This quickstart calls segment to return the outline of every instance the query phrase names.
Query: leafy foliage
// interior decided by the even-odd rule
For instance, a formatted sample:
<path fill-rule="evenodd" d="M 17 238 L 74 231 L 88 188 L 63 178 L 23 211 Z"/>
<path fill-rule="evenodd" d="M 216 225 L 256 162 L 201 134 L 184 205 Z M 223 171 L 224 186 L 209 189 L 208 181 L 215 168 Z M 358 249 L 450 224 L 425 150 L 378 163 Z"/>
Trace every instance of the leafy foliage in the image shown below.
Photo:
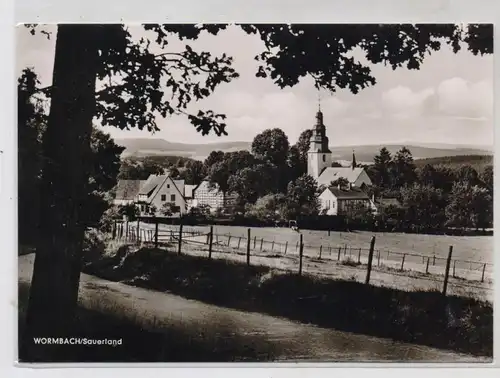
<path fill-rule="evenodd" d="M 401 24 L 395 25 L 373 24 L 368 25 L 344 24 L 326 24 L 321 26 L 309 24 L 259 24 L 257 25 L 240 25 L 246 32 L 259 35 L 265 44 L 266 50 L 255 57 L 260 64 L 256 77 L 269 77 L 281 88 L 295 86 L 304 76 L 311 76 L 315 81 L 316 88 L 322 88 L 332 93 L 339 89 L 348 89 L 355 94 L 361 90 L 376 83 L 376 78 L 372 76 L 370 67 L 354 59 L 352 53 L 354 49 L 361 50 L 369 63 L 381 63 L 395 68 L 404 67 L 411 69 L 419 69 L 426 56 L 441 49 L 443 44 L 449 44 L 456 53 L 462 48 L 460 42 L 464 41 L 468 49 L 475 54 L 491 54 L 493 50 L 493 25 L 470 25 L 464 26 L 453 24 Z"/>

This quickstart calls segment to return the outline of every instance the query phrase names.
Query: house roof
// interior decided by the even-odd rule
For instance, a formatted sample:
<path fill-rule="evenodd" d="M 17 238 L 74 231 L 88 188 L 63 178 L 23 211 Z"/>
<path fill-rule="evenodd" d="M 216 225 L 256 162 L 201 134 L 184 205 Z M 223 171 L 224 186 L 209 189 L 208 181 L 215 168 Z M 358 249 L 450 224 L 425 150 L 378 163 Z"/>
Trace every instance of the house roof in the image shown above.
<path fill-rule="evenodd" d="M 193 198 L 193 192 L 197 185 L 185 185 L 184 189 L 185 197 L 188 198 Z"/>
<path fill-rule="evenodd" d="M 145 182 L 145 180 L 119 180 L 116 187 L 115 198 L 117 200 L 132 200 L 139 194 L 141 187 Z"/>
<path fill-rule="evenodd" d="M 346 179 L 351 183 L 353 183 L 357 180 L 360 175 L 364 170 L 364 168 L 358 167 L 354 168 L 350 167 L 326 167 L 318 177 L 318 182 L 322 184 L 327 184 L 338 179 L 342 177 Z"/>
<path fill-rule="evenodd" d="M 325 190 L 330 190 L 330 191 L 333 195 L 339 199 L 346 200 L 350 199 L 357 200 L 367 200 L 371 199 L 369 197 L 364 191 L 352 189 L 353 190 L 346 190 L 338 189 L 338 187 L 330 187 Z"/>
<path fill-rule="evenodd" d="M 168 176 L 166 175 L 150 175 L 141 188 L 138 194 L 150 196 L 155 189 L 165 181 Z"/>

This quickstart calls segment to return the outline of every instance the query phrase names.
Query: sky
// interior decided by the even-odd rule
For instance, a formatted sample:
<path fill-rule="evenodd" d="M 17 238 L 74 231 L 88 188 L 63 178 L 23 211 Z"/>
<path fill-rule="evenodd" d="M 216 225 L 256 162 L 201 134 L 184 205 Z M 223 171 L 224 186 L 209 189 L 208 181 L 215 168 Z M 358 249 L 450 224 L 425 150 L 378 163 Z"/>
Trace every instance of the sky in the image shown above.
<path fill-rule="evenodd" d="M 330 145 L 336 146 L 379 144 L 409 144 L 428 143 L 493 146 L 493 56 L 476 56 L 463 49 L 455 55 L 447 46 L 427 57 L 419 70 L 408 70 L 402 67 L 396 70 L 382 65 L 370 65 L 378 83 L 354 95 L 347 90 L 340 90 L 334 94 L 316 91 L 311 79 L 305 79 L 292 88 L 280 89 L 271 80 L 254 77 L 259 64 L 253 59 L 264 47 L 258 36 L 246 34 L 237 27 L 232 26 L 215 36 L 203 34 L 195 41 L 188 41 L 192 49 L 219 54 L 225 53 L 234 57 L 233 66 L 240 75 L 238 79 L 220 85 L 212 95 L 194 106 L 226 114 L 228 136 L 219 137 L 215 135 L 201 136 L 184 116 L 175 116 L 164 119 L 159 115 L 156 121 L 161 131 L 154 134 L 136 129 L 120 130 L 108 126 L 102 129 L 116 138 L 161 138 L 172 142 L 191 143 L 202 143 L 222 141 L 250 141 L 259 133 L 266 129 L 278 127 L 285 131 L 291 143 L 295 142 L 302 131 L 314 125 L 319 96 Z M 17 52 L 16 75 L 27 67 L 33 67 L 40 77 L 43 86 L 50 85 L 53 67 L 56 27 L 44 26 L 45 30 L 53 32 L 50 39 L 38 33 L 33 37 L 25 27 L 19 27 L 17 31 Z M 133 36 L 143 36 L 140 26 L 129 26 Z M 181 41 L 172 41 L 170 48 L 175 50 L 183 45 Z"/>

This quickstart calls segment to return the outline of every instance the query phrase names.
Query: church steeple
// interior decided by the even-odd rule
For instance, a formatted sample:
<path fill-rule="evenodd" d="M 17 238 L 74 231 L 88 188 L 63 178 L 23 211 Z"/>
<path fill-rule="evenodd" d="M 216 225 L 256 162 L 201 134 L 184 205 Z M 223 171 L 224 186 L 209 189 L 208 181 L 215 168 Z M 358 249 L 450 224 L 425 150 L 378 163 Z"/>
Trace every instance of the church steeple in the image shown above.
<path fill-rule="evenodd" d="M 353 170 L 357 167 L 356 159 L 355 157 L 355 153 L 353 149 L 352 161 L 351 166 Z"/>
<path fill-rule="evenodd" d="M 326 128 L 323 121 L 323 114 L 321 110 L 321 105 L 318 98 L 318 110 L 316 114 L 316 122 L 312 131 L 312 135 L 310 139 L 310 145 L 308 153 L 308 174 L 317 179 L 324 169 L 331 166 L 332 155 L 329 149 L 329 140 L 326 134 Z"/>

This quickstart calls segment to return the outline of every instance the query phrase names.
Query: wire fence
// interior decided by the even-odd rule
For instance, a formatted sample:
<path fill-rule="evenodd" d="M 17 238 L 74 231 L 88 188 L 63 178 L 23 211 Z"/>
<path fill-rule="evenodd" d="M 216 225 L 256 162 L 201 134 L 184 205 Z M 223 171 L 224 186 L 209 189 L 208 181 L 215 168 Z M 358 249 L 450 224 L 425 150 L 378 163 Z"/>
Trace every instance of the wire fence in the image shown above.
<path fill-rule="evenodd" d="M 179 226 L 167 226 L 160 228 L 158 224 L 147 224 L 138 222 L 116 222 L 113 231 L 113 237 L 133 243 L 151 243 L 157 247 L 161 245 L 175 245 L 178 253 L 201 255 L 211 258 L 216 255 L 235 260 L 245 261 L 249 264 L 269 265 L 276 268 L 291 271 L 297 271 L 300 275 L 305 270 L 311 274 L 338 276 L 339 268 L 365 270 L 368 277 L 372 270 L 392 276 L 411 277 L 420 280 L 426 280 L 442 284 L 441 289 L 445 292 L 450 277 L 454 279 L 452 285 L 471 289 L 492 290 L 491 284 L 493 265 L 485 262 L 453 258 L 452 245 L 447 257 L 421 254 L 412 252 L 407 253 L 378 249 L 371 245 L 366 247 L 356 247 L 346 244 L 311 245 L 303 243 L 302 234 L 296 242 L 269 240 L 252 234 L 252 229 L 247 229 L 247 235 L 234 235 L 214 232 L 212 226 L 208 231 L 197 227 Z"/>

